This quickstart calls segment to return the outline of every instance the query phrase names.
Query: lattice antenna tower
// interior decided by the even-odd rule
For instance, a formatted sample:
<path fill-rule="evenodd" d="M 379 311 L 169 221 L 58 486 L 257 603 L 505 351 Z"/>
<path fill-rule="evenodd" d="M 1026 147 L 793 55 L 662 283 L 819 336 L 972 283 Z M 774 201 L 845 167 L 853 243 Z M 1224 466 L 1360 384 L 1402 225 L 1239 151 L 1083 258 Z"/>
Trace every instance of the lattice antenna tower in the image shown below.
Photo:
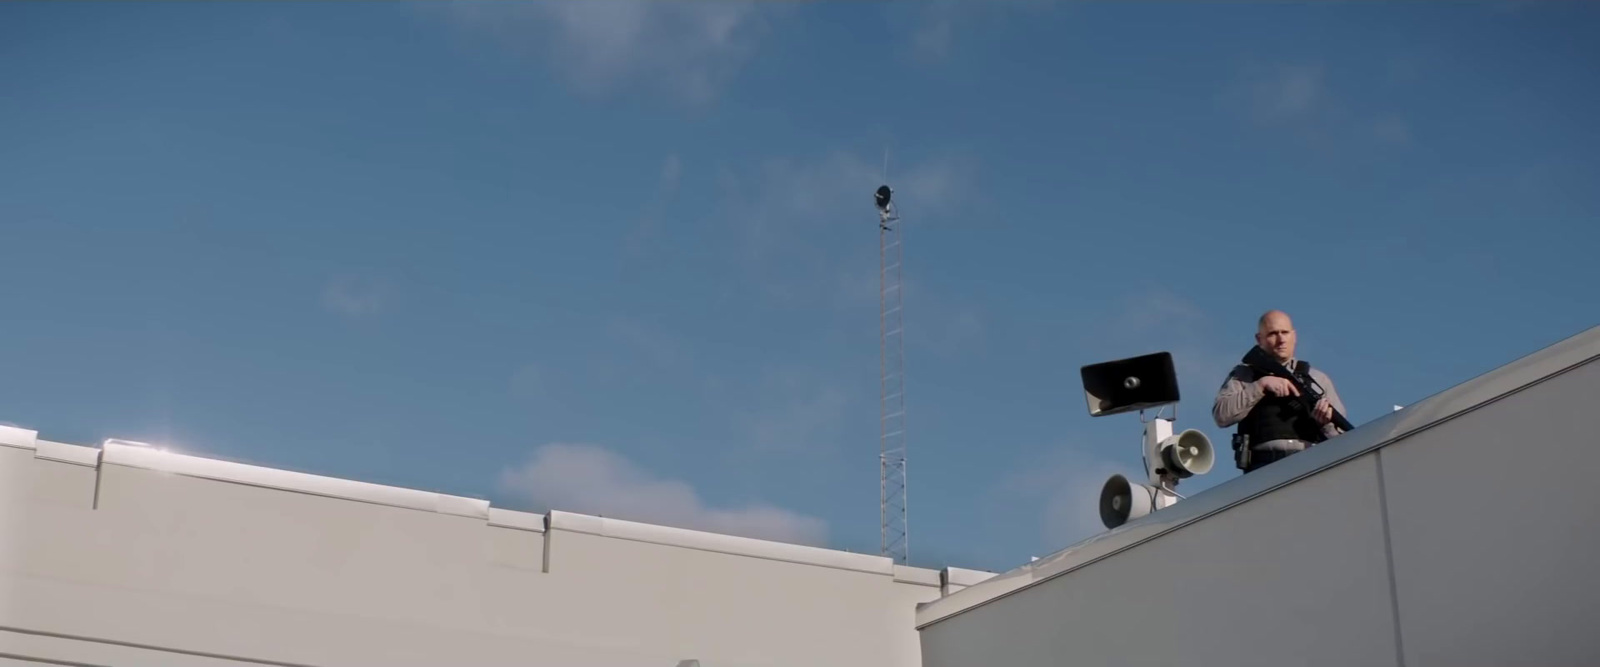
<path fill-rule="evenodd" d="M 880 506 L 882 554 L 901 564 L 907 563 L 909 548 L 907 516 L 906 431 L 902 259 L 903 226 L 889 186 L 884 184 L 874 193 L 879 219 L 880 257 L 880 347 L 881 362 L 880 427 Z"/>

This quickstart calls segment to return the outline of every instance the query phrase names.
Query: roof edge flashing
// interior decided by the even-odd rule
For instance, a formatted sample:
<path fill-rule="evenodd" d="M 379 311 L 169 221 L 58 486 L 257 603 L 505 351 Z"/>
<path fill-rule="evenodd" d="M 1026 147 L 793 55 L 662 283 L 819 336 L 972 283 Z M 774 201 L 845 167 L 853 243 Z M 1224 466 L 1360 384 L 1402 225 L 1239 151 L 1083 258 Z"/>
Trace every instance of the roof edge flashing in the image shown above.
<path fill-rule="evenodd" d="M 101 452 L 99 448 L 68 444 L 44 440 L 36 440 L 35 458 L 94 468 L 99 466 Z"/>
<path fill-rule="evenodd" d="M 104 463 L 271 489 L 465 517 L 488 521 L 489 502 L 484 500 L 395 487 L 180 454 L 142 446 L 108 441 L 102 450 L 101 459 Z"/>
<path fill-rule="evenodd" d="M 853 553 L 818 547 L 672 527 L 552 510 L 550 514 L 550 529 L 589 534 L 597 536 L 780 561 L 893 576 L 894 561 L 887 557 Z"/>
<path fill-rule="evenodd" d="M 997 576 L 997 573 L 985 571 L 953 567 L 946 567 L 941 573 L 943 583 L 947 585 L 966 586 L 972 586 Z"/>
<path fill-rule="evenodd" d="M 931 587 L 941 587 L 943 575 L 942 571 L 912 566 L 894 564 L 892 568 L 894 582 L 921 585 Z"/>
<path fill-rule="evenodd" d="M 0 424 L 0 446 L 6 446 L 25 449 L 37 449 L 37 431 L 13 426 Z"/>
<path fill-rule="evenodd" d="M 490 526 L 535 532 L 544 533 L 546 519 L 545 515 L 490 507 L 488 511 L 488 522 Z"/>

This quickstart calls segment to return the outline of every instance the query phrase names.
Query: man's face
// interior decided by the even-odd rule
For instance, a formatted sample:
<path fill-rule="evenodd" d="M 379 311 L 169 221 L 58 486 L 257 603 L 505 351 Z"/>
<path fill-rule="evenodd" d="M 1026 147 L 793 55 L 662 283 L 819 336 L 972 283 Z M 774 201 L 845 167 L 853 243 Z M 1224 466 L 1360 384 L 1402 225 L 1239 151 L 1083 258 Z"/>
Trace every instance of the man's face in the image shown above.
<path fill-rule="evenodd" d="M 1276 314 L 1268 317 L 1260 327 L 1256 336 L 1256 342 L 1261 348 L 1270 353 L 1281 362 L 1292 359 L 1295 351 L 1296 335 L 1291 322 L 1287 316 Z"/>

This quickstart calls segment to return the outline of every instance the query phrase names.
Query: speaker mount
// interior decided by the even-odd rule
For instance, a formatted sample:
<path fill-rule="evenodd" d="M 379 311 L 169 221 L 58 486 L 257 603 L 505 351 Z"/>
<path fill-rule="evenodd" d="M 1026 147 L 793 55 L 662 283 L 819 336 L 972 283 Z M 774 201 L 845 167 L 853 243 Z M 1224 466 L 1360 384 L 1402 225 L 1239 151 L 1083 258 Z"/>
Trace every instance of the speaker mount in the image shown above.
<path fill-rule="evenodd" d="M 1175 490 L 1180 480 L 1210 472 L 1215 460 L 1215 451 L 1206 435 L 1199 430 L 1188 429 L 1174 435 L 1175 406 L 1172 418 L 1162 418 L 1163 407 L 1177 405 L 1180 395 L 1172 355 L 1164 351 L 1083 366 L 1080 370 L 1086 401 L 1091 418 L 1138 411 L 1143 425 L 1143 458 L 1148 484 L 1134 483 L 1122 475 L 1113 475 L 1103 486 L 1099 502 L 1099 511 L 1104 525 L 1109 529 L 1172 505 L 1182 498 Z M 1144 411 L 1157 408 L 1156 416 L 1148 421 L 1144 417 Z"/>

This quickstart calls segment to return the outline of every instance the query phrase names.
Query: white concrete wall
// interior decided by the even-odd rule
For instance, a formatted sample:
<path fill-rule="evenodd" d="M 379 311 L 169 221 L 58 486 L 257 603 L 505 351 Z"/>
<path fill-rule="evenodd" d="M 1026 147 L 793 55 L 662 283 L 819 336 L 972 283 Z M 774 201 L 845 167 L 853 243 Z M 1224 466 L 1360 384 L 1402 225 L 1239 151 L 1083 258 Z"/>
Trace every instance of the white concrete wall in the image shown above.
<path fill-rule="evenodd" d="M 1462 667 L 1510 665 L 1600 665 L 1600 574 L 1600 495 L 1589 488 L 1600 469 L 1600 433 L 1593 417 L 1600 400 L 1600 328 L 1414 406 L 1419 412 L 1394 416 L 1196 496 L 1054 556 L 919 607 L 925 667 L 1107 665 Z"/>
<path fill-rule="evenodd" d="M 0 427 L 0 664 L 187 665 L 439 666 L 452 665 L 674 666 L 694 658 L 703 666 L 918 666 L 920 649 L 914 627 L 915 604 L 939 597 L 944 577 L 937 571 L 893 566 L 889 559 L 556 512 L 549 518 L 500 510 L 480 501 L 211 461 L 118 444 L 99 449 L 44 442 L 31 432 Z"/>

